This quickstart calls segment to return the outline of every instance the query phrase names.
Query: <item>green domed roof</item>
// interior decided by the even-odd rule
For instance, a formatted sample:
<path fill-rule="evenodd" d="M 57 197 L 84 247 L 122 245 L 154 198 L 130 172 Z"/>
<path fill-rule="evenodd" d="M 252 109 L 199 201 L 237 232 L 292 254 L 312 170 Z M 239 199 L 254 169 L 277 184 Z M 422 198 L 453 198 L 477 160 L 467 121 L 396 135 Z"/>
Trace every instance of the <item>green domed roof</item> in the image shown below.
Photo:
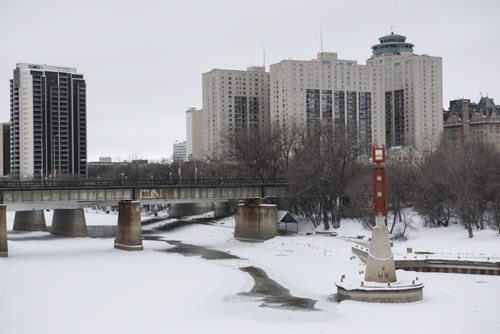
<path fill-rule="evenodd" d="M 398 54 L 402 52 L 413 52 L 414 45 L 411 43 L 406 43 L 406 36 L 401 35 L 391 32 L 391 34 L 383 36 L 379 38 L 380 44 L 372 46 L 373 55 L 376 56 L 381 55 Z"/>
<path fill-rule="evenodd" d="M 405 42 L 406 38 L 406 36 L 395 34 L 392 31 L 391 34 L 380 37 L 379 40 L 382 44 L 383 42 L 398 41 Z"/>
<path fill-rule="evenodd" d="M 482 109 L 495 109 L 496 107 L 496 106 L 493 99 L 486 96 L 485 98 L 483 95 L 478 103 L 478 107 Z"/>

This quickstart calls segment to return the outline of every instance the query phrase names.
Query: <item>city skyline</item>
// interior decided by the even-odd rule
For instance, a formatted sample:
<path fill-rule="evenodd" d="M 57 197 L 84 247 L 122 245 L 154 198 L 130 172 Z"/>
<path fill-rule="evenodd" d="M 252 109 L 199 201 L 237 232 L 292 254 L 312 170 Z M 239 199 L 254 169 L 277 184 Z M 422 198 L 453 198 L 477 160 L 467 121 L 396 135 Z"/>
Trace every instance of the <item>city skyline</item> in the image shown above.
<path fill-rule="evenodd" d="M 153 1 L 140 6 L 138 2 L 81 2 L 68 5 L 61 1 L 48 1 L 41 4 L 35 1 L 13 2 L 0 4 L 0 35 L 4 45 L 0 58 L 0 122 L 9 120 L 9 78 L 16 63 L 25 62 L 77 67 L 86 77 L 88 88 L 88 159 L 93 162 L 101 156 L 126 159 L 135 153 L 150 159 L 170 158 L 175 140 L 185 140 L 185 111 L 190 107 L 200 108 L 202 104 L 201 74 L 216 68 L 244 69 L 250 65 L 263 65 L 263 47 L 266 51 L 266 68 L 287 58 L 310 60 L 320 49 L 320 26 L 323 32 L 323 51 L 337 52 L 340 58 L 356 60 L 364 65 L 371 54 L 371 46 L 378 43 L 378 37 L 390 32 L 392 25 L 395 33 L 403 34 L 416 45 L 415 53 L 443 57 L 443 108 L 447 107 L 449 101 L 461 97 L 479 100 L 479 93 L 493 97 L 500 96 L 500 89 L 494 80 L 500 76 L 500 66 L 494 61 L 498 47 L 494 44 L 500 33 L 494 17 L 500 5 L 494 2 L 446 1 L 442 3 L 423 1 L 402 4 L 396 1 L 335 3 L 316 1 L 300 4 L 254 2 L 254 7 L 266 9 L 244 18 L 234 14 L 239 5 L 220 0 L 209 6 L 202 2 L 163 4 Z M 80 15 L 63 15 L 76 12 Z"/>

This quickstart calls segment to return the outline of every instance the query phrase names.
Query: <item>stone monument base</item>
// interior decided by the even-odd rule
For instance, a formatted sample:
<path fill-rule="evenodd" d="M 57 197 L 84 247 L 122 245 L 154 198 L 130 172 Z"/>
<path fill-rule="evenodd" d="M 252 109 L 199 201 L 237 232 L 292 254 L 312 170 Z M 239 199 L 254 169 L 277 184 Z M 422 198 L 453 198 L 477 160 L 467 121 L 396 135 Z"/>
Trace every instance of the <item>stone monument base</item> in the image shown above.
<path fill-rule="evenodd" d="M 384 283 L 368 282 L 360 280 L 356 281 L 348 281 L 344 279 L 342 282 L 337 282 L 337 301 L 348 300 L 352 300 L 364 302 L 383 303 L 406 303 L 419 301 L 423 299 L 423 291 L 424 285 L 417 281 L 398 281 L 390 284 Z"/>

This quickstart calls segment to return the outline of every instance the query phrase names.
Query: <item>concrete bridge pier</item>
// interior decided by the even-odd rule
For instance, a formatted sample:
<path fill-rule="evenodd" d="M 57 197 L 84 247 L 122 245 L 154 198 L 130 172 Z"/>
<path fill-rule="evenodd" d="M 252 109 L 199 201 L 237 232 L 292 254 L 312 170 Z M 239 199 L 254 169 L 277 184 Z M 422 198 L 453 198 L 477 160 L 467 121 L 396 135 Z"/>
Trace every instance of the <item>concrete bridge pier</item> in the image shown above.
<path fill-rule="evenodd" d="M 179 218 L 183 217 L 196 215 L 200 215 L 213 210 L 213 202 L 200 202 L 198 203 L 180 203 L 172 204 L 170 208 L 169 215 L 172 218 Z"/>
<path fill-rule="evenodd" d="M 4 204 L 0 204 L 0 257 L 7 257 L 8 255 L 7 233 L 6 216 L 6 205 Z"/>
<path fill-rule="evenodd" d="M 232 215 L 232 212 L 231 203 L 226 201 L 227 202 L 214 202 L 213 204 L 214 214 L 214 218 L 220 218 Z"/>
<path fill-rule="evenodd" d="M 264 198 L 254 198 L 256 199 L 248 200 L 243 203 L 238 204 L 238 209 L 234 234 L 235 238 L 241 241 L 262 241 L 274 238 L 278 234 L 277 211 L 277 205 L 273 204 L 266 204 Z"/>
<path fill-rule="evenodd" d="M 43 210 L 31 210 L 29 211 L 16 211 L 14 220 L 13 229 L 15 231 L 46 231 L 47 229 L 46 222 Z"/>
<path fill-rule="evenodd" d="M 83 209 L 55 209 L 54 212 L 52 222 L 52 226 L 50 230 L 51 234 L 56 235 L 72 237 L 84 237 L 88 236 L 88 235 L 85 217 Z"/>
<path fill-rule="evenodd" d="M 228 216 L 232 214 L 231 203 L 227 201 L 219 201 L 215 202 L 205 201 L 204 202 L 194 203 L 182 203 L 172 204 L 170 209 L 169 216 L 172 218 L 179 218 L 188 216 L 199 215 L 212 211 L 214 211 L 214 218 L 219 218 Z"/>
<path fill-rule="evenodd" d="M 118 209 L 118 224 L 114 246 L 113 248 L 131 251 L 143 251 L 142 237 L 140 213 L 140 202 L 128 200 L 129 201 L 120 201 Z"/>

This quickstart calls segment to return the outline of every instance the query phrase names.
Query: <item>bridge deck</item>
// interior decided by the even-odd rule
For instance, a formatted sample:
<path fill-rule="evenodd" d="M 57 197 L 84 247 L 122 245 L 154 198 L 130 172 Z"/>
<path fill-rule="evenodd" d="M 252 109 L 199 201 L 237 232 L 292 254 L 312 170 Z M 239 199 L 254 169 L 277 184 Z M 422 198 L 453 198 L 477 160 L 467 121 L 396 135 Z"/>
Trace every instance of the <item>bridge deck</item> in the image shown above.
<path fill-rule="evenodd" d="M 287 185 L 281 182 L 267 183 L 248 183 L 204 184 L 164 184 L 151 182 L 139 183 L 133 182 L 125 184 L 101 182 L 55 183 L 40 182 L 18 183 L 7 184 L 0 184 L 0 200 L 7 205 L 8 211 L 51 208 L 84 207 L 96 205 L 108 205 L 123 200 L 136 200 L 146 203 L 164 203 L 235 200 L 258 197 L 281 197 L 286 196 Z"/>

